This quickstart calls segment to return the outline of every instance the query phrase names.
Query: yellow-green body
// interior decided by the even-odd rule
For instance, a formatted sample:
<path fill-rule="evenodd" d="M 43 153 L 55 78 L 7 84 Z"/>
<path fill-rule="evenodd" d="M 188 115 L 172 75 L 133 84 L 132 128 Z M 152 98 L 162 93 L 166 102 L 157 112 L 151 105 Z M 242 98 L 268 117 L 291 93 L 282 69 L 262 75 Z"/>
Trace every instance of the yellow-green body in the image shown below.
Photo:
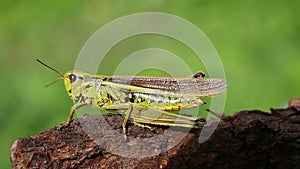
<path fill-rule="evenodd" d="M 209 79 L 202 77 L 182 78 L 160 77 L 155 77 L 139 76 L 135 77 L 125 76 L 114 76 L 94 75 L 79 71 L 71 70 L 64 75 L 64 80 L 66 89 L 70 97 L 74 102 L 75 104 L 71 110 L 71 113 L 68 121 L 72 120 L 75 109 L 87 105 L 91 105 L 99 109 L 126 114 L 123 125 L 124 133 L 126 133 L 126 125 L 128 118 L 132 119 L 134 123 L 139 125 L 146 124 L 151 124 L 171 126 L 178 126 L 192 128 L 199 128 L 204 124 L 205 120 L 200 117 L 193 117 L 177 114 L 173 112 L 183 109 L 187 109 L 197 107 L 204 104 L 200 97 L 207 97 L 219 94 L 226 90 L 226 84 L 224 80 L 220 79 Z"/>
<path fill-rule="evenodd" d="M 106 110 L 112 112 L 124 113 L 125 115 L 123 123 L 123 131 L 126 137 L 126 127 L 128 119 L 131 118 L 135 125 L 146 127 L 144 125 L 151 124 L 169 126 L 177 126 L 191 128 L 200 128 L 205 123 L 205 119 L 200 117 L 192 117 L 175 113 L 175 111 L 197 107 L 206 104 L 200 99 L 203 97 L 208 97 L 217 95 L 226 91 L 227 85 L 223 79 L 205 78 L 204 72 L 198 72 L 191 77 L 187 78 L 160 77 L 140 76 L 115 76 L 95 75 L 75 70 L 71 70 L 63 75 L 58 71 L 37 59 L 38 62 L 56 72 L 62 77 L 54 81 L 55 82 L 60 79 L 64 79 L 65 88 L 68 94 L 75 104 L 71 108 L 69 117 L 67 123 L 69 123 L 73 118 L 76 109 L 87 105 L 91 105 L 101 110 Z"/>

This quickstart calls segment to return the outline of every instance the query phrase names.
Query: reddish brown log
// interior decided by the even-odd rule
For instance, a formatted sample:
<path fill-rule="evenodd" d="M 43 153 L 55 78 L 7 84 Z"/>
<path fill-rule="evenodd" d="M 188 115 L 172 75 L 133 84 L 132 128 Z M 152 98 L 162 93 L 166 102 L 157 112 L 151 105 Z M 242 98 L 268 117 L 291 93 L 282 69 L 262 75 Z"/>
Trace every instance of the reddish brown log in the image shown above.
<path fill-rule="evenodd" d="M 108 168 L 217 168 L 268 168 L 272 169 L 293 168 L 300 168 L 300 111 L 298 102 L 294 100 L 290 102 L 290 107 L 286 109 L 271 109 L 271 113 L 268 113 L 256 110 L 250 111 L 241 111 L 232 116 L 227 116 L 222 119 L 218 127 L 205 143 L 199 143 L 199 136 L 200 130 L 192 130 L 184 137 L 186 133 L 185 129 L 179 128 L 169 129 L 165 127 L 156 126 L 152 126 L 152 131 L 147 128 L 143 128 L 132 125 L 128 125 L 128 130 L 129 142 L 125 143 L 122 136 L 122 125 L 123 117 L 119 115 L 86 115 L 73 121 L 69 126 L 65 125 L 61 125 L 42 132 L 37 135 L 19 139 L 14 142 L 10 150 L 10 156 L 13 168 Z M 203 130 L 209 130 L 218 120 L 211 120 Z M 152 152 L 156 152 L 156 155 L 148 157 Z M 170 149 L 168 149 L 170 145 L 176 145 Z M 182 137 L 178 143 L 175 141 Z M 139 158 L 128 158 L 130 157 L 141 157 Z M 146 138 L 150 138 L 148 142 Z"/>

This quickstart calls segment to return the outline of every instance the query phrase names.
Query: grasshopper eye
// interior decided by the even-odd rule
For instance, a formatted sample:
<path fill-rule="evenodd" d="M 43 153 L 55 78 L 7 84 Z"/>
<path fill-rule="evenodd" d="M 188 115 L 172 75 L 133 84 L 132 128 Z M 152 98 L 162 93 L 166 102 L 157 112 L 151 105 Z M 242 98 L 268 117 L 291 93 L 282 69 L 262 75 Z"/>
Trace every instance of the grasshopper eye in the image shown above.
<path fill-rule="evenodd" d="M 193 78 L 197 78 L 201 77 L 204 78 L 205 77 L 205 73 L 201 72 L 197 72 L 197 73 L 193 75 Z"/>
<path fill-rule="evenodd" d="M 69 78 L 71 83 L 74 83 L 76 81 L 77 77 L 76 75 L 72 74 L 68 75 Z"/>

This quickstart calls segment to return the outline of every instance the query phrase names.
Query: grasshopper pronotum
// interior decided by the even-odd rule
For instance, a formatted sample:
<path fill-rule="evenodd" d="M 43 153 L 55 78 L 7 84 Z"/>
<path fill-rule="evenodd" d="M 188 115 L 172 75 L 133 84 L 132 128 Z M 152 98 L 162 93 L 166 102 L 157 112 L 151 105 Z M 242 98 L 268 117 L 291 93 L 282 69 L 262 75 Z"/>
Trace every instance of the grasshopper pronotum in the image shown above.
<path fill-rule="evenodd" d="M 65 87 L 68 94 L 75 104 L 71 108 L 69 117 L 66 123 L 69 123 L 73 118 L 75 110 L 86 105 L 91 105 L 99 109 L 114 112 L 124 113 L 125 115 L 124 120 L 122 125 L 123 129 L 123 133 L 126 137 L 126 127 L 128 119 L 131 118 L 135 125 L 142 126 L 149 124 L 169 126 L 177 126 L 191 128 L 200 128 L 205 123 L 205 119 L 200 117 L 192 117 L 184 115 L 180 115 L 173 112 L 183 109 L 187 109 L 197 107 L 202 105 L 205 103 L 200 99 L 203 97 L 208 97 L 217 95 L 226 91 L 227 85 L 223 79 L 205 78 L 205 74 L 202 72 L 198 72 L 189 78 L 158 77 L 144 76 L 115 76 L 95 75 L 75 70 L 71 70 L 64 74 L 49 66 L 37 59 L 38 62 L 59 74 L 61 77 L 50 84 L 62 79 L 64 80 Z"/>

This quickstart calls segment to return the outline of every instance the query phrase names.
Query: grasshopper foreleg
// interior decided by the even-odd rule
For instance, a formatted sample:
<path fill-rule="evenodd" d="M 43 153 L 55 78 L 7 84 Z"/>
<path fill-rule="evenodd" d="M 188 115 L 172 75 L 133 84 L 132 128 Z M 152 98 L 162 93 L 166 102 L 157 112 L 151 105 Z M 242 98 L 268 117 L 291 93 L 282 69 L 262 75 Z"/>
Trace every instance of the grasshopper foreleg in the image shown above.
<path fill-rule="evenodd" d="M 73 118 L 75 111 L 75 110 L 80 108 L 81 107 L 85 106 L 89 104 L 88 102 L 80 102 L 82 103 L 77 103 L 71 107 L 70 112 L 70 114 L 67 121 L 67 124 L 69 124 Z"/>

